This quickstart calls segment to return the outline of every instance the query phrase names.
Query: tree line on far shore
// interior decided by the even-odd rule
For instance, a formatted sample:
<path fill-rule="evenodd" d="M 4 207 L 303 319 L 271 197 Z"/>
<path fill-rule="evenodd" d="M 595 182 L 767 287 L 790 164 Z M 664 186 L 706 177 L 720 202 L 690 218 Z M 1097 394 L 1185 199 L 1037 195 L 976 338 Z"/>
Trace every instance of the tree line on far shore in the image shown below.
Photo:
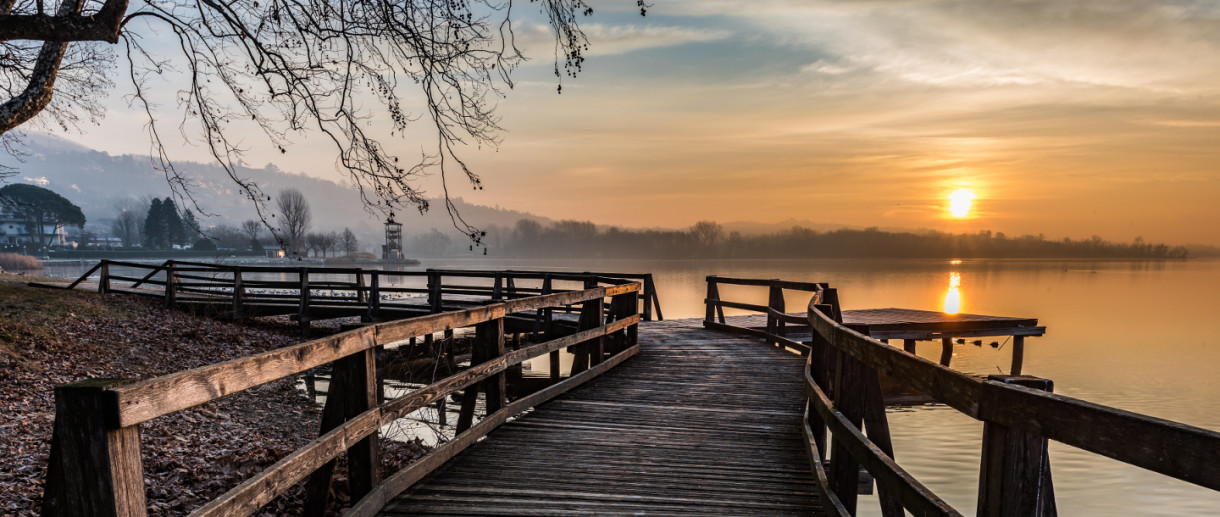
<path fill-rule="evenodd" d="M 799 226 L 776 232 L 750 235 L 727 231 L 717 222 L 703 221 L 681 230 L 628 230 L 612 227 L 603 229 L 590 222 L 560 221 L 547 225 L 531 220 L 520 220 L 512 227 L 493 226 L 487 229 L 488 255 L 532 258 L 579 257 L 678 259 L 718 258 L 723 259 L 808 258 L 1106 258 L 1173 259 L 1188 257 L 1186 247 L 1147 242 L 1140 237 L 1129 243 L 1110 242 L 1096 235 L 1086 239 L 1051 240 L 1042 235 L 1008 236 L 1001 232 L 985 231 L 957 234 L 934 231 L 906 232 L 883 231 L 876 228 L 819 231 Z M 425 256 L 454 253 L 455 242 L 434 231 L 409 240 L 409 253 Z"/>

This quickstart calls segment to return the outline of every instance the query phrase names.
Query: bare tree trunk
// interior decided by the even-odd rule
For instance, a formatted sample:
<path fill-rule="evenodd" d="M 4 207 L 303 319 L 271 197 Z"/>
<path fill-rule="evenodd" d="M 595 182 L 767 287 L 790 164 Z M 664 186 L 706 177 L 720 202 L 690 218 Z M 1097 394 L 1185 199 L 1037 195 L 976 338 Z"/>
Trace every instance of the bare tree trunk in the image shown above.
<path fill-rule="evenodd" d="M 0 133 L 3 133 L 29 120 L 43 110 L 52 98 L 55 80 L 63 57 L 69 43 L 47 42 L 42 46 L 29 82 L 24 91 L 0 106 Z M 65 0 L 60 6 L 56 16 L 66 16 L 80 13 L 85 0 Z"/>

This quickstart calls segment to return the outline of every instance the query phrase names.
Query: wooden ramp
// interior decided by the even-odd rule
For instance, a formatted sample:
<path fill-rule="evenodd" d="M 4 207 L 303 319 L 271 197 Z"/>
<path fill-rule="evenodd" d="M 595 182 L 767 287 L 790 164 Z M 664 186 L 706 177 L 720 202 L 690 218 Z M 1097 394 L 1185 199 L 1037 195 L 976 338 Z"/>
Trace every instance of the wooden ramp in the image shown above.
<path fill-rule="evenodd" d="M 805 396 L 802 384 L 803 358 L 753 339 L 703 329 L 699 319 L 641 323 L 639 355 L 600 377 L 504 425 L 387 505 L 383 515 L 807 515 L 820 513 L 801 433 Z"/>

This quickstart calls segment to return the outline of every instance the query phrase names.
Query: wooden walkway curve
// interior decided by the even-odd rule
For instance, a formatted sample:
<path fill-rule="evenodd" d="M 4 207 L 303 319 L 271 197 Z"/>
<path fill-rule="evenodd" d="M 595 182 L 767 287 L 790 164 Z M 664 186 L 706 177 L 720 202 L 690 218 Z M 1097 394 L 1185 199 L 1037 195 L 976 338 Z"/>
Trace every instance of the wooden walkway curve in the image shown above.
<path fill-rule="evenodd" d="M 814 481 L 803 444 L 802 419 L 805 401 L 802 357 L 750 338 L 704 329 L 699 319 L 644 323 L 639 330 L 639 355 L 592 381 L 504 425 L 430 475 L 384 508 L 382 515 L 807 515 L 820 513 Z"/>

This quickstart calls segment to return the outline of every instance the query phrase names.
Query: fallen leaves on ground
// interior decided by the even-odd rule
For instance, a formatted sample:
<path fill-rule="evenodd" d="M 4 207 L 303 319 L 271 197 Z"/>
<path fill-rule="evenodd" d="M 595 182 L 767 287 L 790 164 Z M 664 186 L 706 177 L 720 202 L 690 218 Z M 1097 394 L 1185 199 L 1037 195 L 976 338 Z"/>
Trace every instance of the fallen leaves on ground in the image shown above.
<path fill-rule="evenodd" d="M 121 378 L 144 379 L 299 343 L 297 327 L 281 319 L 241 324 L 222 322 L 160 307 L 157 302 L 126 296 L 36 289 L 0 282 L 0 387 L 6 395 L 0 399 L 0 496 L 0 515 L 38 515 L 40 509 L 54 418 L 54 386 L 88 378 Z M 296 387 L 297 377 L 290 377 L 140 425 L 149 515 L 182 515 L 211 500 L 318 436 L 320 408 Z M 383 477 L 427 452 L 420 444 L 380 440 Z M 299 514 L 305 490 L 298 485 L 262 509 L 265 515 Z M 345 463 L 340 460 L 332 490 L 334 508 L 347 503 Z"/>

